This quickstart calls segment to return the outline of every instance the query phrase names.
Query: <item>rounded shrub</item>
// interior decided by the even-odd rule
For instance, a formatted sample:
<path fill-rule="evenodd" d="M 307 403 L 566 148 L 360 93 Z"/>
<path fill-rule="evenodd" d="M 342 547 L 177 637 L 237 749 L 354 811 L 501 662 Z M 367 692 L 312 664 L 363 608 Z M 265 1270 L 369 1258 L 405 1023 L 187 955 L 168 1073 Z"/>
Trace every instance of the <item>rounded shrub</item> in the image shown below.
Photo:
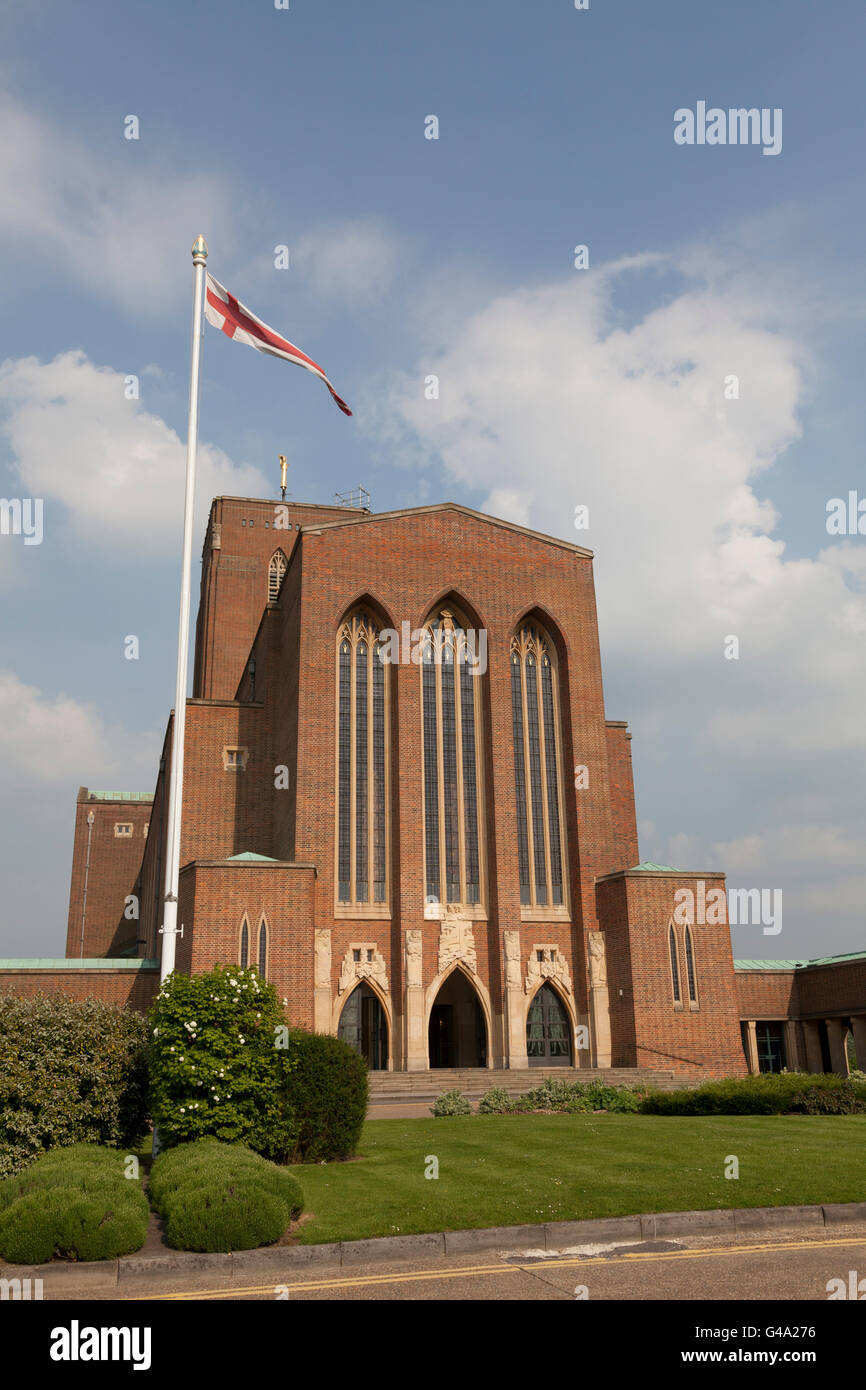
<path fill-rule="evenodd" d="M 295 1029 L 290 1032 L 290 1049 L 294 1064 L 285 1084 L 285 1101 L 296 1127 L 297 1135 L 292 1155 L 292 1162 L 310 1163 L 346 1159 L 355 1152 L 366 1115 L 368 1100 L 368 1074 L 366 1062 L 354 1049 L 337 1037 Z"/>
<path fill-rule="evenodd" d="M 165 1227 L 166 1240 L 173 1248 L 194 1251 L 225 1252 L 250 1249 L 278 1242 L 289 1223 L 290 1215 L 284 1202 L 259 1187 L 240 1182 L 237 1186 L 205 1188 L 177 1195 L 171 1204 Z"/>
<path fill-rule="evenodd" d="M 511 1096 L 502 1088 L 494 1087 L 487 1090 L 480 1099 L 478 1105 L 478 1112 L 499 1114 L 508 1113 L 514 1108 Z"/>
<path fill-rule="evenodd" d="M 124 1155 L 120 1152 L 76 1145 L 47 1154 L 22 1173 L 0 1184 L 0 1256 L 11 1263 L 42 1263 L 56 1256 L 78 1260 L 110 1259 L 140 1249 L 146 1237 L 150 1211 L 139 1181 L 125 1177 Z"/>
<path fill-rule="evenodd" d="M 431 1108 L 431 1113 L 437 1117 L 446 1117 L 472 1114 L 472 1107 L 469 1101 L 459 1090 L 453 1089 L 440 1094 Z"/>
<path fill-rule="evenodd" d="M 303 1196 L 297 1181 L 288 1170 L 262 1158 L 248 1147 L 204 1141 L 183 1145 L 160 1154 L 153 1165 L 149 1189 L 153 1206 L 164 1219 L 167 1242 L 175 1248 L 200 1251 L 220 1251 L 247 1249 L 277 1242 L 292 1220 L 303 1210 Z"/>
<path fill-rule="evenodd" d="M 44 1151 L 80 1143 L 132 1146 L 141 1138 L 147 1127 L 146 1022 L 139 1015 L 94 999 L 79 1001 L 51 994 L 22 999 L 4 993 L 0 997 L 0 1178 L 16 1173 Z"/>

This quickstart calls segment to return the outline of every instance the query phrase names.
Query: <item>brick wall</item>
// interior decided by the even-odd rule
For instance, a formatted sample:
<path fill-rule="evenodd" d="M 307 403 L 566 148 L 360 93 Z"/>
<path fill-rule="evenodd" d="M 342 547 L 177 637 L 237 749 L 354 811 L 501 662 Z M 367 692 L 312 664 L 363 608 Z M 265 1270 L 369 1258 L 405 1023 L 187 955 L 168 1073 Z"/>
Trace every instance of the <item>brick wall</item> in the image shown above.
<path fill-rule="evenodd" d="M 92 799 L 87 787 L 79 790 L 76 806 L 66 949 L 67 957 L 96 957 L 118 955 L 127 947 L 134 948 L 139 932 L 139 920 L 124 914 L 134 909 L 125 900 L 130 896 L 140 897 L 139 874 L 146 847 L 145 831 L 150 822 L 152 809 L 150 801 Z M 114 829 L 117 824 L 132 825 L 132 836 L 118 838 Z M 87 888 L 83 949 L 81 936 L 86 878 Z M 86 820 L 91 812 L 95 818 L 91 831 Z M 88 838 L 91 843 L 88 869 Z"/>
<path fill-rule="evenodd" d="M 634 867 L 639 861 L 638 837 L 631 750 L 631 736 L 628 732 L 626 723 L 622 721 L 606 721 L 607 746 L 610 774 L 611 814 L 613 837 L 610 871 Z"/>
<path fill-rule="evenodd" d="M 608 950 L 608 985 L 611 998 L 613 1065 L 634 1065 L 694 1070 L 705 1076 L 745 1074 L 746 1067 L 740 1039 L 739 1014 L 728 923 L 713 925 L 697 920 L 691 927 L 697 998 L 695 1008 L 690 1003 L 684 941 L 685 925 L 675 924 L 679 967 L 681 1008 L 674 1001 L 669 946 L 668 928 L 677 905 L 676 890 L 689 889 L 699 903 L 701 881 L 708 896 L 714 889 L 724 890 L 724 876 L 641 871 L 604 878 L 598 884 L 599 909 L 604 923 Z M 627 1017 L 633 1015 L 633 1042 Z"/>
<path fill-rule="evenodd" d="M 365 515 L 343 507 L 224 497 L 213 502 L 203 548 L 200 601 L 196 632 L 193 692 L 197 698 L 230 699 L 235 695 L 268 598 L 268 567 L 275 550 L 282 549 L 288 559 L 298 539 L 300 526 L 310 522 Z"/>
<path fill-rule="evenodd" d="M 60 994 L 78 1000 L 93 998 L 140 1012 L 147 1012 L 158 990 L 159 982 L 158 969 L 131 968 L 118 964 L 118 969 L 86 968 L 79 970 L 65 968 L 52 970 L 33 967 L 18 969 L 0 969 L 0 991 L 8 991 L 19 997 L 29 998 L 41 994 Z"/>
<path fill-rule="evenodd" d="M 798 993 L 799 973 L 792 970 L 777 971 L 735 971 L 735 985 L 737 996 L 740 1019 L 761 1019 L 776 1020 L 796 1017 L 798 1013 Z"/>
<path fill-rule="evenodd" d="M 315 867 L 279 862 L 268 864 L 244 863 L 233 864 L 198 862 L 186 866 L 180 874 L 179 917 L 185 924 L 184 938 L 177 945 L 177 969 L 195 974 L 218 965 L 240 963 L 240 930 L 245 914 L 249 924 L 249 964 L 258 963 L 258 929 L 263 916 L 266 921 L 268 938 L 267 978 L 275 985 L 279 998 L 288 1000 L 287 1011 L 292 1024 L 310 1029 L 313 1025 L 313 987 Z"/>

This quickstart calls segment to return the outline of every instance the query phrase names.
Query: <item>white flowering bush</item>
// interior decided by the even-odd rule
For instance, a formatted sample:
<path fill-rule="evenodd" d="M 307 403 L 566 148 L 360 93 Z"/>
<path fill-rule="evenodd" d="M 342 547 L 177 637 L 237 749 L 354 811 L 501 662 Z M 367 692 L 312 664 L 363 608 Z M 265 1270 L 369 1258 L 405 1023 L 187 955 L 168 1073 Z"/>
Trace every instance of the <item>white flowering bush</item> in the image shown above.
<path fill-rule="evenodd" d="M 164 1148 L 204 1138 L 244 1144 L 273 1161 L 285 1161 L 295 1145 L 296 1125 L 285 1095 L 286 1082 L 296 1063 L 290 1051 L 275 1045 L 285 1030 L 285 1015 L 272 985 L 259 978 L 256 969 L 218 966 L 211 973 L 190 976 L 174 973 L 161 986 L 150 1016 L 149 1068 L 151 1113 Z"/>

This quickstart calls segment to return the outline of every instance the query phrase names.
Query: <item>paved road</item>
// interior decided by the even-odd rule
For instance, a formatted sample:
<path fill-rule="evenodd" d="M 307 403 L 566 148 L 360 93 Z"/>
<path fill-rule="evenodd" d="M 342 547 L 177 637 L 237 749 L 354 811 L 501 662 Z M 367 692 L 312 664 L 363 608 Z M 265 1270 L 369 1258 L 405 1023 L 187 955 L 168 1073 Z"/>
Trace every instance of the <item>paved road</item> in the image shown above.
<path fill-rule="evenodd" d="M 849 1280 L 849 1270 L 866 1280 L 866 1222 L 807 1232 L 800 1228 L 746 1236 L 700 1236 L 626 1244 L 573 1247 L 561 1252 L 490 1250 L 474 1258 L 453 1256 L 388 1263 L 378 1261 L 352 1266 L 316 1266 L 306 1271 L 286 1265 L 281 1274 L 271 1266 L 246 1271 L 243 1277 L 220 1279 L 212 1270 L 180 1277 L 148 1276 L 134 1285 L 85 1294 L 89 1300 L 232 1300 L 371 1301 L 398 1300 L 573 1301 L 583 1288 L 589 1300 L 827 1300 L 829 1279 Z M 81 1298 L 82 1293 L 45 1289 L 45 1299 Z"/>

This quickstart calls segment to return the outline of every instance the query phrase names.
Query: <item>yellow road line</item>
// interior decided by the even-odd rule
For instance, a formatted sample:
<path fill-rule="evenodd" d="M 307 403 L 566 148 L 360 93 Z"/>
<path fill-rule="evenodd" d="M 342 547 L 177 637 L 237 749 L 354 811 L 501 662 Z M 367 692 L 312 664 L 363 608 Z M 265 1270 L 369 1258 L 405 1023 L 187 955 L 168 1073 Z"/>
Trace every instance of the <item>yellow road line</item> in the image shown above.
<path fill-rule="evenodd" d="M 137 1301 L 170 1301 L 249 1296 L 255 1294 L 272 1294 L 277 1285 L 289 1291 L 340 1289 L 450 1279 L 581 1266 L 629 1264 L 809 1249 L 813 1250 L 866 1245 L 866 1237 L 818 1241 L 808 1240 L 663 1252 L 633 1252 L 620 1255 L 585 1257 L 561 1257 L 524 1264 L 512 1263 L 460 1267 L 455 1269 L 408 1271 L 352 1278 L 339 1278 L 302 1281 L 290 1284 L 276 1278 L 266 1285 L 168 1293 L 138 1297 Z"/>

